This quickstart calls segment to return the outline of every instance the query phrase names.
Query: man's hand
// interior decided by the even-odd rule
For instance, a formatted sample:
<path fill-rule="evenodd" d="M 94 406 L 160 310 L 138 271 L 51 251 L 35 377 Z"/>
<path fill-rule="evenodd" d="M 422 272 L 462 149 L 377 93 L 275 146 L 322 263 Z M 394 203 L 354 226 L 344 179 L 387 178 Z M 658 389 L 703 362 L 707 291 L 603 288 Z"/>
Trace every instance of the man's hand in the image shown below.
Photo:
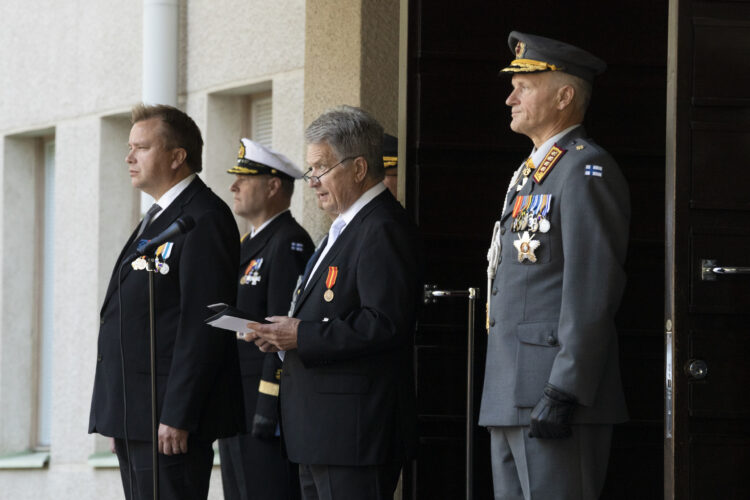
<path fill-rule="evenodd" d="M 562 391 L 550 384 L 546 384 L 541 399 L 533 409 L 530 415 L 530 427 L 529 437 L 544 438 L 564 438 L 570 436 L 572 433 L 570 422 L 576 403 L 575 397 Z"/>
<path fill-rule="evenodd" d="M 283 316 L 273 316 L 266 319 L 270 324 L 249 323 L 248 327 L 253 329 L 258 338 L 254 342 L 262 352 L 273 352 L 281 350 L 289 350 L 297 348 L 297 332 L 300 319 Z"/>
<path fill-rule="evenodd" d="M 188 449 L 188 431 L 179 429 L 160 423 L 158 431 L 158 451 L 165 455 L 173 455 L 187 453 Z"/>

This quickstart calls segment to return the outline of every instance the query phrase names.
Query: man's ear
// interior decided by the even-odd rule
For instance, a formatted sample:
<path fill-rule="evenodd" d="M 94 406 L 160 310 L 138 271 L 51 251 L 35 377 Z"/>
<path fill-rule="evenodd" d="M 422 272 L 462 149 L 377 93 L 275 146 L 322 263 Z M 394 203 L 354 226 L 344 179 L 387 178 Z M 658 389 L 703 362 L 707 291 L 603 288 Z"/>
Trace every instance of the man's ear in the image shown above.
<path fill-rule="evenodd" d="M 185 148 L 174 148 L 172 151 L 172 162 L 170 168 L 173 170 L 177 170 L 185 164 L 187 154 Z"/>
<path fill-rule="evenodd" d="M 558 90 L 557 95 L 557 102 L 556 107 L 561 111 L 568 107 L 573 101 L 575 96 L 575 88 L 571 85 L 565 85 Z"/>
<path fill-rule="evenodd" d="M 368 171 L 369 167 L 366 160 L 363 156 L 359 156 L 354 159 L 353 165 L 355 169 L 355 182 L 362 182 L 366 178 Z"/>
<path fill-rule="evenodd" d="M 270 176 L 270 177 L 267 183 L 267 190 L 269 198 L 275 196 L 281 190 L 282 182 L 280 178 L 276 176 Z"/>

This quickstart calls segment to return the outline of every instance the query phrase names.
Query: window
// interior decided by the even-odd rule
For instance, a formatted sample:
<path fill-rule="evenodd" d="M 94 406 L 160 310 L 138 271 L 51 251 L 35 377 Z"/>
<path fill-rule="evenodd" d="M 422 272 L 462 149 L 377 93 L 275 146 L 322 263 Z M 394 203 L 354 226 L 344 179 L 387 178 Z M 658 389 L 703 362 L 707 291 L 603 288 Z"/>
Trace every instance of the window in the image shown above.
<path fill-rule="evenodd" d="M 54 200 L 55 144 L 54 140 L 44 140 L 42 144 L 42 160 L 37 177 L 36 193 L 37 197 L 37 260 L 39 273 L 36 282 L 38 290 L 35 295 L 41 299 L 37 303 L 37 394 L 36 449 L 48 449 L 50 444 L 50 432 L 52 416 L 52 373 L 54 330 L 54 296 L 51 276 L 54 276 L 54 222 Z"/>
<path fill-rule="evenodd" d="M 249 135 L 251 139 L 268 147 L 272 147 L 272 100 L 270 96 L 260 97 L 252 99 L 251 110 L 251 119 L 252 127 Z"/>

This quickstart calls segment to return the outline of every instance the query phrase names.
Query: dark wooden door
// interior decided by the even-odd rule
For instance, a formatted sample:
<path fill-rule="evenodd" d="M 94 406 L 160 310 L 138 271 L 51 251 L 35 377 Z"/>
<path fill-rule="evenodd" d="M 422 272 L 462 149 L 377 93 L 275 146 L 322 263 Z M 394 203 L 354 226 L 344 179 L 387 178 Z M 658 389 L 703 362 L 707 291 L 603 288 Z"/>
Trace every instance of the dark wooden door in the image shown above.
<path fill-rule="evenodd" d="M 426 280 L 444 289 L 486 288 L 486 254 L 493 226 L 512 172 L 531 150 L 530 140 L 509 131 L 510 114 L 504 103 L 510 88 L 508 79 L 498 77 L 498 70 L 512 59 L 506 40 L 511 29 L 558 38 L 591 50 L 609 63 L 609 70 L 596 82 L 592 104 L 585 124 L 591 135 L 615 156 L 630 183 L 633 211 L 627 270 L 629 282 L 618 318 L 623 378 L 631 420 L 615 429 L 608 479 L 603 499 L 661 499 L 663 488 L 663 327 L 665 114 L 667 46 L 667 1 L 643 0 L 627 2 L 487 1 L 411 0 L 409 6 L 406 204 L 420 225 L 426 251 Z M 404 498 L 428 500 L 464 499 L 466 368 L 466 301 L 450 299 L 425 306 L 420 317 L 416 353 L 420 451 L 414 466 L 405 472 Z M 488 432 L 475 427 L 473 491 L 476 499 L 492 499 Z M 482 386 L 485 341 L 483 297 L 477 312 L 477 363 L 473 390 L 477 399 L 475 423 Z"/>
<path fill-rule="evenodd" d="M 665 328 L 667 349 L 665 447 L 665 499 L 750 499 L 750 481 L 746 480 L 750 464 L 750 368 L 750 274 L 716 274 L 726 267 L 745 267 L 750 272 L 750 165 L 747 154 L 750 147 L 750 2 L 701 2 L 690 0 L 672 0 L 670 8 L 670 51 L 669 122 L 673 124 L 668 135 L 667 208 L 667 291 Z"/>

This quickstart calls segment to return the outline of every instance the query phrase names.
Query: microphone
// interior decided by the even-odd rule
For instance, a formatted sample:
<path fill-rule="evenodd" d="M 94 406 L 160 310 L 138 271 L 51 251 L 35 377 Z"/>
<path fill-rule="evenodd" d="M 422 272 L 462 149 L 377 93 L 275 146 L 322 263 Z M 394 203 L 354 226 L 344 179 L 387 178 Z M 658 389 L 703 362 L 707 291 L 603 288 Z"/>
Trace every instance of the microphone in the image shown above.
<path fill-rule="evenodd" d="M 195 227 L 195 221 L 191 216 L 187 215 L 177 219 L 161 233 L 152 239 L 150 240 L 139 243 L 136 251 L 137 255 L 147 255 L 151 253 L 166 241 L 180 234 L 186 233 Z"/>

